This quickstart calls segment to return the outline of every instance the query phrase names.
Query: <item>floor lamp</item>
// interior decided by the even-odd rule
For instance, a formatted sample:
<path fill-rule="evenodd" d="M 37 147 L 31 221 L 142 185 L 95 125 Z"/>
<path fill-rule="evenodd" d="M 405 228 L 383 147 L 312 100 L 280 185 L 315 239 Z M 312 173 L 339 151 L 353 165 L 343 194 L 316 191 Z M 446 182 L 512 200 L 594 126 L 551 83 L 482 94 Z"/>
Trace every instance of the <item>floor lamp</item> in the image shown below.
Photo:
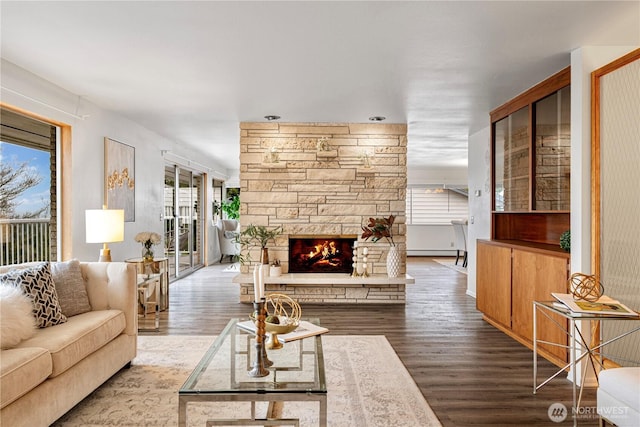
<path fill-rule="evenodd" d="M 104 209 L 85 210 L 86 230 L 86 243 L 103 243 L 103 247 L 100 252 L 99 262 L 111 262 L 111 255 L 107 243 L 120 242 L 124 240 L 124 210 L 120 209 Z"/>

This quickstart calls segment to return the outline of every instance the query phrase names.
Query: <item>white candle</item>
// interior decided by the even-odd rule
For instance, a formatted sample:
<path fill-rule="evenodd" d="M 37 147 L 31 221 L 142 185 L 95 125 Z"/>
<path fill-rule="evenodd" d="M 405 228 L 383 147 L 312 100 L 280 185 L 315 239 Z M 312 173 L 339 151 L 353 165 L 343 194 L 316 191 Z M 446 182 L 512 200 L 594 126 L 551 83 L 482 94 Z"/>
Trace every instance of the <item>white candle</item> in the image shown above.
<path fill-rule="evenodd" d="M 260 267 L 260 288 L 259 286 L 260 292 L 260 299 L 264 298 L 265 296 L 265 277 L 267 277 L 267 273 L 269 266 L 270 265 L 264 264 L 263 263 Z"/>
<path fill-rule="evenodd" d="M 354 244 L 354 248 L 357 248 L 358 246 L 358 241 L 355 241 Z"/>
<path fill-rule="evenodd" d="M 260 288 L 259 290 L 260 284 L 260 272 L 259 267 L 257 264 L 254 268 L 254 273 L 253 271 L 254 279 L 254 301 L 260 301 L 261 297 L 260 296 Z"/>
<path fill-rule="evenodd" d="M 368 254 L 368 247 L 365 247 L 363 250 L 363 254 L 366 255 Z"/>

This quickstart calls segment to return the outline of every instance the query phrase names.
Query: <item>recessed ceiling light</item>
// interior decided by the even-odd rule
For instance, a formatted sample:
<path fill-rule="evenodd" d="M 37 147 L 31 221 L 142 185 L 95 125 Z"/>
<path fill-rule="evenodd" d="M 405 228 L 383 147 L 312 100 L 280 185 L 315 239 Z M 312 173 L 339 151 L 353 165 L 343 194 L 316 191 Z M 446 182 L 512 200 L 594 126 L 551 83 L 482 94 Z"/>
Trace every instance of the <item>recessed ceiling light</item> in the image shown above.
<path fill-rule="evenodd" d="M 276 115 L 268 115 L 264 116 L 264 118 L 269 121 L 277 120 L 281 118 L 280 116 Z"/>
<path fill-rule="evenodd" d="M 373 116 L 368 118 L 370 121 L 374 121 L 378 122 L 382 121 L 386 119 L 386 117 L 382 116 Z"/>

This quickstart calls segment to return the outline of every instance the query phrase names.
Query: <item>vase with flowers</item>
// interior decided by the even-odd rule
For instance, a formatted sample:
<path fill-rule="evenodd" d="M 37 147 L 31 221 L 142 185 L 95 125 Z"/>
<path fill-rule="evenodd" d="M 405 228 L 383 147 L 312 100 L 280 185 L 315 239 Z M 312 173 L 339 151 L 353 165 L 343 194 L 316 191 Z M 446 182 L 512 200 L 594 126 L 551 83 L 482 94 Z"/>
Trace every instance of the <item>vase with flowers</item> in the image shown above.
<path fill-rule="evenodd" d="M 135 242 L 140 242 L 142 245 L 142 257 L 144 262 L 149 262 L 153 261 L 154 257 L 153 246 L 161 242 L 161 236 L 154 232 L 141 232 L 135 235 Z"/>
<path fill-rule="evenodd" d="M 400 271 L 400 256 L 396 245 L 393 239 L 392 228 L 395 218 L 395 216 L 391 215 L 387 218 L 369 218 L 368 226 L 362 226 L 363 233 L 360 237 L 366 241 L 370 238 L 374 243 L 384 238 L 391 245 L 387 256 L 387 272 L 388 276 L 394 278 L 399 277 Z"/>

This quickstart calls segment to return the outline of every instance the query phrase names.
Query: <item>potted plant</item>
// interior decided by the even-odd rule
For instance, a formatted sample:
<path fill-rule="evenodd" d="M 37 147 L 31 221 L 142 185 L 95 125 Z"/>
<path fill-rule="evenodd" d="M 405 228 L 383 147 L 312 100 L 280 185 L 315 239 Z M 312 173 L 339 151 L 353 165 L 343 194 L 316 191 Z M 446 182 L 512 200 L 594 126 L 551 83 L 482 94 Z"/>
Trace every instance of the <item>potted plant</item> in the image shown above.
<path fill-rule="evenodd" d="M 570 252 L 571 241 L 571 237 L 570 230 L 566 230 L 568 231 L 563 232 L 559 239 L 560 247 L 567 252 Z"/>
<path fill-rule="evenodd" d="M 221 206 L 221 210 L 225 213 L 228 219 L 239 219 L 240 199 L 238 195 L 235 195 L 226 202 L 222 202 Z"/>
<path fill-rule="evenodd" d="M 248 248 L 259 245 L 261 249 L 261 263 L 269 265 L 268 249 L 266 248 L 267 244 L 278 236 L 282 234 L 284 229 L 280 226 L 270 229 L 265 226 L 249 224 L 246 229 L 241 232 L 239 236 L 239 242 L 243 248 Z M 246 259 L 250 260 L 250 254 L 247 255 Z M 242 257 L 241 257 L 241 263 L 246 260 Z"/>
<path fill-rule="evenodd" d="M 400 269 L 400 260 L 397 248 L 393 239 L 392 228 L 395 219 L 395 215 L 391 215 L 387 218 L 369 218 L 368 226 L 362 226 L 363 233 L 360 237 L 366 241 L 371 237 L 371 241 L 375 243 L 384 238 L 390 245 L 390 249 L 387 258 L 387 273 L 389 277 L 398 277 Z"/>

